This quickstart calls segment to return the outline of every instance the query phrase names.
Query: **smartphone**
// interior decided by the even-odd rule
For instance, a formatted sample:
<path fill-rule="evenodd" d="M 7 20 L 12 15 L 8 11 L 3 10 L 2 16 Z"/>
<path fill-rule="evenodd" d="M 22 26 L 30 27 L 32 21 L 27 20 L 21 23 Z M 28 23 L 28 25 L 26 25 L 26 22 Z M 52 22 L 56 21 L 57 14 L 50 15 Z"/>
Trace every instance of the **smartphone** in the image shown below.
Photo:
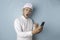
<path fill-rule="evenodd" d="M 44 26 L 45 22 L 43 22 L 42 21 L 41 26 Z"/>

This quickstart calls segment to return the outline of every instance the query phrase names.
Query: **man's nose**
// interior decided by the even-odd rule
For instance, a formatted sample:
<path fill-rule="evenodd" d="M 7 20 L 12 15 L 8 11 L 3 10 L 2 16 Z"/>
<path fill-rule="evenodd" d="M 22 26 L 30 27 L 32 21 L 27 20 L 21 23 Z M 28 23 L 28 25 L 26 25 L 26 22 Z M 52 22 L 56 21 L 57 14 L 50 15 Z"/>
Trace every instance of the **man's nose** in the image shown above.
<path fill-rule="evenodd" d="M 27 12 L 29 12 L 28 10 Z"/>

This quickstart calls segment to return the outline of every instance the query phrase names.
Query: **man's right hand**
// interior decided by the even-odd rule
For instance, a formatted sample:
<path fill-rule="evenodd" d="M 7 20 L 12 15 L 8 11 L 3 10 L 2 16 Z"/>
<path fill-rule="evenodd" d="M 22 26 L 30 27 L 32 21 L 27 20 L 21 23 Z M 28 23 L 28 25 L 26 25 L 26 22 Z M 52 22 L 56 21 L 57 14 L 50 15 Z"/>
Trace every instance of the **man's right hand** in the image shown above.
<path fill-rule="evenodd" d="M 40 33 L 43 29 L 43 27 L 40 27 L 40 26 L 36 28 L 32 31 L 32 34 L 36 34 Z"/>
<path fill-rule="evenodd" d="M 38 23 L 34 23 L 34 27 L 37 28 L 38 27 Z"/>

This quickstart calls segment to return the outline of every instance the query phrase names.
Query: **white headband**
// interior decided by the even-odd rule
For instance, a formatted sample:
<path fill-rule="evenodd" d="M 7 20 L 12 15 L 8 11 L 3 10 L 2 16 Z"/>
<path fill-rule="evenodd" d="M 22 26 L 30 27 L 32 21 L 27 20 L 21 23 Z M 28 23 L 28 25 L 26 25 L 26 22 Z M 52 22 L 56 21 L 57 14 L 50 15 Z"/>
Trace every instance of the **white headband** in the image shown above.
<path fill-rule="evenodd" d="M 32 6 L 32 4 L 30 3 L 26 3 L 23 8 L 29 7 L 29 8 L 33 9 Z"/>

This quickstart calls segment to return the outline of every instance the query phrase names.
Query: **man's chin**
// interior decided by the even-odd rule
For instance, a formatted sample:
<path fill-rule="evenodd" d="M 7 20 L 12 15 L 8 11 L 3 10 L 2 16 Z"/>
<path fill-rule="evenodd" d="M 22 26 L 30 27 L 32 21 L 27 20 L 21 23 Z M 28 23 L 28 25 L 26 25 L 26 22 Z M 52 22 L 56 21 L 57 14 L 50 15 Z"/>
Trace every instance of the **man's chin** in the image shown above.
<path fill-rule="evenodd" d="M 29 16 L 26 16 L 26 18 L 29 18 Z"/>
<path fill-rule="evenodd" d="M 28 18 L 30 16 L 25 16 L 25 18 Z"/>

